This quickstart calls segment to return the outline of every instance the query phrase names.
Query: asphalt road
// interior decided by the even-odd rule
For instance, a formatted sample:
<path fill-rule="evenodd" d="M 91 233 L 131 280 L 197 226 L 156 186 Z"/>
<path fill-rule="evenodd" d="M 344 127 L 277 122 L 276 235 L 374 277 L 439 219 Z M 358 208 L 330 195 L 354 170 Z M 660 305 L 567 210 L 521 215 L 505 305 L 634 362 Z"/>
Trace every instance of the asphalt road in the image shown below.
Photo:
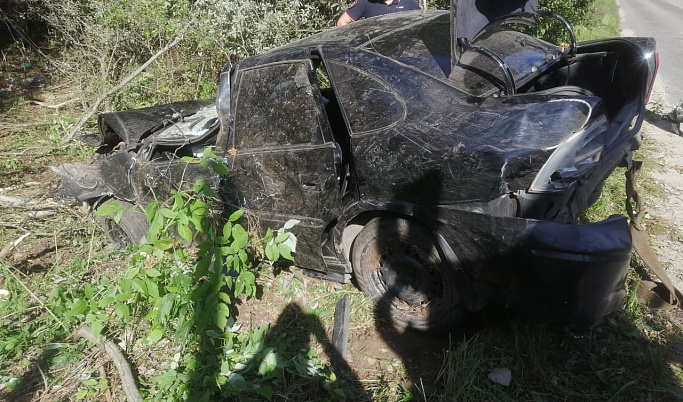
<path fill-rule="evenodd" d="M 646 36 L 656 38 L 660 61 L 660 66 L 657 78 L 658 85 L 666 94 L 666 100 L 671 103 L 679 104 L 683 102 L 683 0 L 617 0 L 620 8 L 622 31 L 622 36 Z"/>

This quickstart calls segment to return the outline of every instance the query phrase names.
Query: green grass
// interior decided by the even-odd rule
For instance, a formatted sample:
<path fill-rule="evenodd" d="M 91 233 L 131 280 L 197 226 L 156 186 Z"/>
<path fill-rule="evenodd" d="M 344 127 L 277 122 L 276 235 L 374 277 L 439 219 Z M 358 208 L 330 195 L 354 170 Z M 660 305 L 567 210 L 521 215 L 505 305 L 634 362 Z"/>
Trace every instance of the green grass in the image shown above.
<path fill-rule="evenodd" d="M 671 348 L 682 341 L 681 335 L 660 318 L 646 318 L 639 310 L 634 313 L 628 311 L 616 314 L 595 330 L 584 334 L 573 334 L 532 320 L 509 317 L 490 321 L 473 336 L 467 337 L 450 349 L 444 370 L 445 388 L 440 400 L 447 401 L 554 401 L 558 400 L 569 401 L 670 401 L 683 399 L 680 375 L 680 360 L 672 355 Z M 508 387 L 492 383 L 487 376 L 495 368 L 508 368 L 512 374 L 512 384 Z"/>
<path fill-rule="evenodd" d="M 598 200 L 581 215 L 580 220 L 582 223 L 593 222 L 597 222 L 605 219 L 614 214 L 622 214 L 626 215 L 625 204 L 626 199 L 625 186 L 626 181 L 625 176 L 626 168 L 617 168 L 605 182 L 603 186 L 602 193 Z"/>
<path fill-rule="evenodd" d="M 618 7 L 614 0 L 595 0 L 593 4 L 594 9 L 591 14 L 591 20 L 589 24 L 583 25 L 578 25 L 574 26 L 576 36 L 578 41 L 586 41 L 620 36 L 620 21 Z"/>
<path fill-rule="evenodd" d="M 0 395 L 11 399 L 21 394 L 26 387 L 31 388 L 35 378 L 27 374 L 35 371 L 37 367 L 53 369 L 56 376 L 50 378 L 59 383 L 63 369 L 73 362 L 83 358 L 82 347 L 69 341 L 68 337 L 78 324 L 77 320 L 69 314 L 75 298 L 82 296 L 82 289 L 85 284 L 96 284 L 103 287 L 107 282 L 103 273 L 92 267 L 106 268 L 110 263 L 113 255 L 87 255 L 88 247 L 83 247 L 84 253 L 62 262 L 56 261 L 40 266 L 41 271 L 35 272 L 28 268 L 14 266 L 4 261 L 0 262 L 0 287 L 6 291 L 6 296 L 0 299 L 0 390 L 10 391 L 9 394 Z M 87 246 L 88 239 L 74 239 L 77 242 L 84 241 Z M 95 231 L 91 224 L 90 230 Z"/>
<path fill-rule="evenodd" d="M 148 340 L 150 307 L 130 302 L 130 323 L 123 324 L 113 309 L 103 310 L 106 336 L 121 342 L 138 373 L 144 396 L 155 400 L 178 400 L 215 394 L 230 387 L 246 387 L 251 384 L 273 386 L 272 400 L 470 401 L 683 401 L 683 376 L 680 351 L 683 340 L 679 327 L 666 314 L 647 310 L 630 291 L 624 310 L 607 318 L 603 324 L 590 332 L 578 334 L 497 307 L 475 315 L 464 330 L 450 335 L 450 345 L 443 359 L 435 359 L 434 365 L 441 368 L 439 378 L 414 385 L 399 358 L 385 363 L 388 368 L 376 377 L 357 378 L 346 368 L 332 370 L 328 360 L 335 303 L 343 293 L 351 298 L 351 326 L 362 331 L 374 328 L 377 320 L 371 302 L 350 285 L 340 287 L 286 272 L 277 273 L 268 267 L 259 271 L 257 298 L 241 298 L 235 308 L 241 313 L 233 327 L 241 335 L 231 340 L 233 348 L 224 352 L 238 363 L 224 367 L 226 383 L 217 384 L 212 377 L 198 378 L 203 372 L 200 362 L 207 362 L 207 355 L 223 349 L 197 348 L 183 354 L 183 341 L 171 335 L 157 343 Z M 47 386 L 52 398 L 64 400 L 101 400 L 108 389 L 116 400 L 123 398 L 111 364 L 105 364 L 106 378 L 101 377 L 98 368 L 103 358 L 90 346 L 69 336 L 82 321 L 82 300 L 108 293 L 123 273 L 130 268 L 129 251 L 119 252 L 107 247 L 103 237 L 88 218 L 65 212 L 49 220 L 26 221 L 17 210 L 2 210 L 1 222 L 15 222 L 34 233 L 54 233 L 49 237 L 29 237 L 21 259 L 0 262 L 0 288 L 8 293 L 0 299 L 0 399 L 14 400 L 28 396 L 38 399 Z M 61 116 L 40 129 L 22 130 L 6 148 L 25 154 L 0 156 L 0 187 L 22 183 L 35 174 L 45 175 L 45 166 L 56 158 L 83 160 L 91 155 L 93 149 L 74 143 L 65 148 L 57 146 L 72 118 Z M 586 221 L 597 221 L 615 213 L 624 213 L 624 171 L 619 168 L 606 183 L 600 200 L 583 215 Z M 581 41 L 618 35 L 618 16 L 614 1 L 596 0 L 593 24 L 576 27 Z M 489 380 L 489 373 L 500 368 L 511 370 L 511 385 L 505 386 Z M 4 246 L 23 233 L 17 229 L 0 225 L 0 245 Z M 242 400 L 269 400 L 251 386 L 235 398 Z M 643 195 L 647 198 L 657 194 L 658 189 L 641 180 Z M 626 283 L 631 290 L 638 286 L 633 276 Z M 155 266 L 158 271 L 167 272 L 171 267 Z M 15 108 L 8 116 L 27 112 Z M 646 160 L 644 175 L 652 164 Z M 214 342 L 226 341 L 215 337 Z"/>

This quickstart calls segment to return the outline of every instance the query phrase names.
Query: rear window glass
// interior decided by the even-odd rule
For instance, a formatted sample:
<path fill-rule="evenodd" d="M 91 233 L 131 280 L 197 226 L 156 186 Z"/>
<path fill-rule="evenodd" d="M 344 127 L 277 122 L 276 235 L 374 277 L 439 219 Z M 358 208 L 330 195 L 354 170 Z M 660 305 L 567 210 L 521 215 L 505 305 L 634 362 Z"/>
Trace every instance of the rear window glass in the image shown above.
<path fill-rule="evenodd" d="M 346 114 L 351 131 L 356 134 L 387 128 L 401 121 L 405 118 L 406 111 L 404 102 L 388 85 L 367 73 L 347 65 L 331 62 L 329 67 L 336 82 L 342 84 L 336 86 L 339 98 Z"/>

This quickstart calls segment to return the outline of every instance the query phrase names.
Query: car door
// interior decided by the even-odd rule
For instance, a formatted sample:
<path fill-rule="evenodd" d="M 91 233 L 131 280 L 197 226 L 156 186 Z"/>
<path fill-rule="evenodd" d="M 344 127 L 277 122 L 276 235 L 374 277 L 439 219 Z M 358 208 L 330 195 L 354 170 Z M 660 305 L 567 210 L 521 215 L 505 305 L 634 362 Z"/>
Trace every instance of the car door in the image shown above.
<path fill-rule="evenodd" d="M 279 229 L 289 219 L 297 219 L 301 222 L 292 230 L 297 237 L 296 265 L 312 270 L 328 272 L 321 253 L 325 229 L 338 215 L 341 203 L 340 192 L 343 178 L 340 146 L 334 141 L 311 60 L 281 62 L 247 69 L 238 69 L 236 79 L 237 92 L 234 101 L 234 127 L 226 154 L 231 172 L 226 190 L 228 201 L 248 211 L 258 218 L 262 233 L 267 228 Z"/>

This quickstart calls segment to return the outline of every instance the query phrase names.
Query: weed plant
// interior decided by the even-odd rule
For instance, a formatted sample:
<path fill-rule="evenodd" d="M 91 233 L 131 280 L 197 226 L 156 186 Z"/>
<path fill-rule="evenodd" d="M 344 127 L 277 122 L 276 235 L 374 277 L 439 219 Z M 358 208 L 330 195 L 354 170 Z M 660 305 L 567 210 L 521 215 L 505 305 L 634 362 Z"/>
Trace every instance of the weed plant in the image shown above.
<path fill-rule="evenodd" d="M 599 328 L 579 335 L 499 308 L 480 312 L 464 330 L 452 334 L 438 381 L 427 384 L 408 383 L 399 362 L 379 376 L 352 383 L 342 370 L 332 369 L 325 358 L 334 303 L 343 292 L 352 297 L 352 324 L 364 328 L 374 325 L 372 304 L 355 289 L 310 284 L 294 274 L 273 277 L 270 265 L 260 271 L 254 261 L 254 250 L 263 250 L 261 257 L 271 261 L 296 255 L 287 227 L 268 232 L 264 239 L 250 238 L 239 211 L 225 217 L 219 227 L 210 207 L 213 195 L 206 182 L 197 182 L 192 192 L 178 193 L 145 208 L 152 229 L 145 246 L 118 251 L 108 249 L 92 224 L 61 217 L 61 225 L 74 225 L 43 240 L 57 250 L 54 264 L 41 270 L 27 263 L 19 267 L 0 261 L 0 400 L 38 399 L 41 392 L 60 400 L 97 400 L 116 388 L 115 376 L 101 377 L 98 373 L 104 357 L 68 336 L 84 322 L 95 332 L 117 341 L 134 363 L 143 395 L 150 400 L 362 400 L 385 401 L 683 401 L 681 358 L 683 339 L 676 323 L 666 315 L 651 312 L 635 298 L 636 279 L 628 280 L 629 294 L 623 311 L 608 318 Z M 108 111 L 214 94 L 216 74 L 226 60 L 234 61 L 330 26 L 349 2 L 166 1 L 152 0 L 133 2 L 26 0 L 33 18 L 44 18 L 52 28 L 54 43 L 64 47 L 63 57 L 55 65 L 55 74 L 70 78 L 85 99 L 93 99 L 126 75 L 193 21 L 184 41 L 109 103 Z M 60 113 L 44 133 L 16 136 L 14 146 L 23 150 L 38 145 L 50 150 L 30 158 L 9 155 L 1 160 L 3 187 L 18 184 L 56 158 L 85 159 L 93 150 L 81 145 L 54 148 L 71 119 Z M 570 18 L 582 40 L 618 35 L 618 20 L 612 0 L 578 2 L 551 0 L 541 4 Z M 607 182 L 600 201 L 586 214 L 585 220 L 599 220 L 613 213 L 623 213 L 623 171 L 617 171 Z M 508 368 L 513 376 L 509 387 L 492 382 L 487 375 L 497 368 Z M 225 174 L 225 167 L 209 149 L 202 163 L 219 174 Z M 60 254 L 64 241 L 82 251 L 74 256 Z M 267 309 L 277 311 L 276 323 L 265 322 Z M 119 216 L 122 207 L 112 204 L 104 213 Z M 433 0 L 429 7 L 447 8 L 448 1 Z M 6 241 L 13 230 L 2 227 L 0 235 Z M 250 305 L 256 313 L 253 319 L 245 313 Z"/>
<path fill-rule="evenodd" d="M 151 203 L 145 210 L 150 227 L 145 243 L 136 249 L 131 248 L 125 271 L 113 277 L 98 276 L 96 280 L 83 282 L 83 277 L 71 275 L 55 286 L 37 286 L 41 292 L 33 292 L 21 272 L 8 264 L 1 265 L 4 291 L 0 305 L 0 355 L 3 362 L 20 360 L 25 367 L 64 367 L 82 358 L 83 354 L 64 342 L 79 325 L 87 324 L 94 334 L 119 339 L 132 351 L 165 345 L 170 355 L 153 376 L 144 380 L 143 393 L 150 399 L 161 400 L 270 399 L 276 391 L 292 383 L 291 376 L 317 380 L 324 398 L 345 398 L 343 384 L 312 349 L 302 350 L 284 360 L 281 355 L 283 345 L 292 346 L 287 340 L 274 343 L 266 343 L 267 325 L 243 331 L 234 314 L 237 299 L 256 296 L 256 276 L 248 231 L 239 223 L 243 210 L 236 210 L 224 220 L 213 215 L 211 205 L 214 195 L 207 179 L 199 179 L 190 193 L 175 192 L 170 199 Z M 297 239 L 287 230 L 298 223 L 293 220 L 277 231 L 268 230 L 262 242 L 266 260 L 272 264 L 281 258 L 292 261 Z M 12 375 L 13 368 L 2 363 L 0 367 L 0 385 L 10 399 L 30 385 L 28 372 L 22 376 Z M 87 378 L 78 385 L 76 399 L 94 399 L 108 388 L 106 380 Z M 219 175 L 227 174 L 227 167 L 208 147 L 199 163 Z M 122 203 L 112 202 L 98 211 L 98 215 L 111 215 L 117 223 L 123 216 Z M 86 276 L 91 268 L 91 260 L 74 260 L 69 271 Z M 46 345 L 39 356 L 35 356 L 35 344 Z M 187 163 L 198 163 L 188 157 Z M 311 316 L 315 324 L 319 318 Z"/>

